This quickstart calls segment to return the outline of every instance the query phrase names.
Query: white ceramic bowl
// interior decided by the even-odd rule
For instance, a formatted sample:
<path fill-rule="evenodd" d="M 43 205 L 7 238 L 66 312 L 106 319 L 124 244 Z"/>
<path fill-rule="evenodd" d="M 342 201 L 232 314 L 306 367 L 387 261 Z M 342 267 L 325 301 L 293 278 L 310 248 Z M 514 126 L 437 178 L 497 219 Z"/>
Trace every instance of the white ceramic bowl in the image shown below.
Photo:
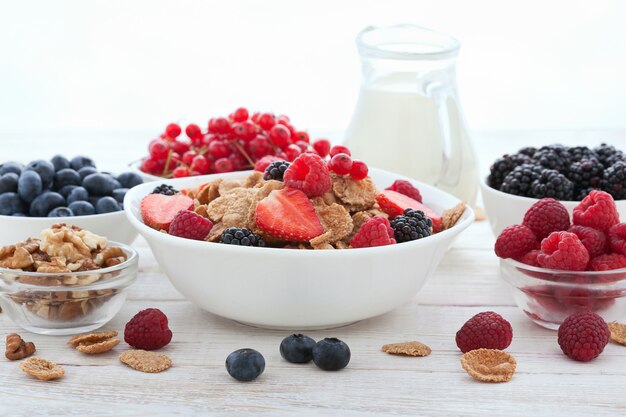
<path fill-rule="evenodd" d="M 452 228 L 428 238 L 396 245 L 370 248 L 342 250 L 303 250 L 244 247 L 190 240 L 168 235 L 148 227 L 141 221 L 140 200 L 151 191 L 152 184 L 142 184 L 129 191 L 124 202 L 126 214 L 133 225 L 148 242 L 158 262 L 173 284 L 182 294 L 199 307 L 212 313 L 254 326 L 285 329 L 330 328 L 383 314 L 410 300 L 433 272 L 455 237 L 473 223 L 474 213 L 469 207 L 456 225 Z M 433 187 L 413 181 L 420 190 L 426 204 L 439 211 L 458 204 L 458 199 Z M 164 181 L 179 189 L 196 186 L 218 177 L 229 178 L 247 176 L 250 171 L 171 180 Z M 406 178 L 377 169 L 370 169 L 370 174 L 380 189 L 384 188 L 399 178 Z"/>
<path fill-rule="evenodd" d="M 107 237 L 108 240 L 119 242 L 129 245 L 134 241 L 137 236 L 137 231 L 132 227 L 123 211 L 116 212 L 84 216 L 65 217 L 61 218 L 57 217 L 53 218 L 49 217 L 17 217 L 0 215 L 0 246 L 10 245 L 24 240 L 29 237 L 35 237 L 40 235 L 41 231 L 57 223 L 65 223 L 71 225 L 75 225 L 99 235 Z"/>
<path fill-rule="evenodd" d="M 534 198 L 522 197 L 505 193 L 491 187 L 487 184 L 486 179 L 482 179 L 481 186 L 482 196 L 487 217 L 493 232 L 495 236 L 498 236 L 502 230 L 508 226 L 521 223 L 526 212 L 538 199 Z M 626 221 L 626 200 L 617 200 L 616 205 L 621 219 Z M 581 201 L 560 201 L 568 210 L 571 216 L 574 209 Z"/>
<path fill-rule="evenodd" d="M 153 175 L 143 172 L 140 168 L 142 161 L 143 160 L 138 160 L 133 162 L 128 165 L 130 171 L 135 173 L 139 175 L 144 181 L 144 183 L 155 181 L 160 181 L 165 180 L 161 177 Z"/>

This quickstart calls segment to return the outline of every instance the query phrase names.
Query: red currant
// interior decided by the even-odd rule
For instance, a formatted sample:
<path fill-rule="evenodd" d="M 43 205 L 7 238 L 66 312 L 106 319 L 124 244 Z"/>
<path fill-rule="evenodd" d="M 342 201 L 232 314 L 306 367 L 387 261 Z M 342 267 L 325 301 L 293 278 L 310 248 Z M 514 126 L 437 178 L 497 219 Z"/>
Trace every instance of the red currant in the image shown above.
<path fill-rule="evenodd" d="M 173 151 L 179 154 L 184 154 L 188 151 L 190 150 L 190 144 L 179 140 L 177 140 L 170 143 L 170 146 Z"/>
<path fill-rule="evenodd" d="M 276 122 L 282 124 L 287 125 L 285 124 L 290 124 L 290 119 L 288 116 L 284 115 L 280 115 L 276 118 Z"/>
<path fill-rule="evenodd" d="M 237 138 L 239 138 L 245 141 L 249 141 L 255 137 L 257 133 L 256 128 L 252 123 L 245 121 L 246 122 L 236 123 L 233 126 L 233 130 Z"/>
<path fill-rule="evenodd" d="M 347 147 L 340 145 L 335 145 L 337 146 L 333 146 L 330 150 L 330 154 L 331 158 L 338 154 L 342 153 L 351 156 L 351 153 Z"/>
<path fill-rule="evenodd" d="M 352 163 L 352 167 L 350 171 L 350 176 L 351 174 L 352 178 L 358 181 L 363 179 L 367 177 L 368 173 L 368 167 L 363 161 L 357 160 L 353 160 Z"/>
<path fill-rule="evenodd" d="M 262 135 L 258 135 L 247 144 L 247 149 L 254 160 L 259 159 L 269 154 L 273 154 L 273 148 L 268 139 Z"/>
<path fill-rule="evenodd" d="M 253 122 L 258 124 L 258 122 L 260 114 L 259 112 L 254 112 L 250 118 L 252 121 Z"/>
<path fill-rule="evenodd" d="M 215 161 L 215 172 L 218 173 L 224 173 L 233 171 L 233 165 L 230 159 L 226 158 L 221 158 Z"/>
<path fill-rule="evenodd" d="M 227 157 L 232 151 L 228 145 L 224 141 L 218 140 L 213 140 L 209 145 L 208 149 L 208 153 L 216 159 Z"/>
<path fill-rule="evenodd" d="M 158 161 L 150 158 L 143 160 L 141 166 L 140 165 L 140 170 L 146 173 L 153 174 L 157 173 L 159 165 Z"/>
<path fill-rule="evenodd" d="M 231 132 L 231 126 L 229 121 L 226 118 L 221 117 L 217 118 L 210 119 L 208 126 L 209 133 L 216 133 L 225 134 Z"/>
<path fill-rule="evenodd" d="M 294 140 L 299 141 L 303 141 L 307 143 L 307 145 L 310 141 L 310 138 L 307 132 L 303 131 L 296 131 L 294 135 Z"/>
<path fill-rule="evenodd" d="M 350 156 L 344 153 L 339 153 L 334 155 L 331 160 L 329 164 L 329 168 L 334 172 L 339 175 L 345 175 L 351 172 L 353 162 Z"/>
<path fill-rule="evenodd" d="M 172 174 L 174 178 L 180 178 L 187 177 L 191 174 L 190 173 L 187 167 L 179 166 L 173 170 Z"/>
<path fill-rule="evenodd" d="M 201 130 L 199 126 L 195 124 L 190 124 L 186 127 L 185 131 L 186 135 L 192 140 L 197 139 L 201 139 L 202 135 L 202 134 Z"/>
<path fill-rule="evenodd" d="M 171 123 L 166 126 L 165 133 L 169 138 L 174 138 L 178 137 L 181 133 L 181 128 L 178 124 L 172 123 Z"/>
<path fill-rule="evenodd" d="M 203 136 L 202 141 L 201 140 L 202 145 L 208 145 L 213 141 L 218 139 L 218 136 L 215 134 L 208 133 Z"/>
<path fill-rule="evenodd" d="M 320 156 L 320 157 L 324 158 L 329 155 L 331 146 L 329 141 L 326 139 L 318 139 L 313 143 L 313 147 Z"/>
<path fill-rule="evenodd" d="M 290 140 L 291 134 L 287 127 L 277 124 L 271 128 L 270 133 L 270 138 L 274 144 L 282 149 L 286 148 L 290 144 Z"/>
<path fill-rule="evenodd" d="M 281 151 L 282 152 L 280 152 L 275 156 L 281 159 L 282 160 L 287 161 L 288 157 L 287 157 L 286 153 Z"/>
<path fill-rule="evenodd" d="M 292 162 L 294 160 L 300 155 L 302 151 L 301 151 L 300 147 L 294 144 L 290 144 L 284 149 L 284 153 L 286 154 L 288 162 Z"/>
<path fill-rule="evenodd" d="M 243 122 L 248 120 L 249 114 L 247 109 L 242 107 L 236 110 L 233 114 L 233 120 L 236 122 Z"/>
<path fill-rule="evenodd" d="M 270 113 L 264 113 L 259 116 L 258 121 L 258 125 L 263 129 L 267 131 L 268 131 L 276 124 L 276 120 L 274 115 Z"/>
<path fill-rule="evenodd" d="M 149 150 L 150 156 L 154 159 L 159 159 L 166 158 L 168 154 L 169 150 L 169 146 L 164 140 L 159 139 L 151 142 L 149 146 Z"/>
<path fill-rule="evenodd" d="M 199 154 L 195 151 L 191 150 L 186 152 L 182 155 L 182 162 L 187 165 L 191 165 L 193 160 Z"/>
<path fill-rule="evenodd" d="M 236 171 L 243 170 L 248 164 L 248 163 L 245 157 L 239 152 L 234 152 L 227 158 L 231 161 L 232 165 L 232 171 Z"/>
<path fill-rule="evenodd" d="M 209 172 L 210 166 L 209 162 L 205 157 L 201 155 L 198 155 L 193 158 L 191 165 L 190 163 L 190 168 L 192 171 L 196 171 L 200 173 L 201 174 L 208 174 Z"/>
<path fill-rule="evenodd" d="M 294 144 L 297 145 L 301 150 L 301 152 L 305 152 L 311 150 L 309 145 L 308 142 L 302 141 L 303 140 L 299 140 Z"/>

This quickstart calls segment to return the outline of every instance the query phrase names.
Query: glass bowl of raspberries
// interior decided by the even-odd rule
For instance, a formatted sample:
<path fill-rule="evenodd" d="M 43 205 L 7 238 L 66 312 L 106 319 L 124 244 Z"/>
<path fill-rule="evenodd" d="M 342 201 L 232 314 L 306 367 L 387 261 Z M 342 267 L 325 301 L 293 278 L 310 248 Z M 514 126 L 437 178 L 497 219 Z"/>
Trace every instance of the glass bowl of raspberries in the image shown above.
<path fill-rule="evenodd" d="M 505 227 L 516 223 L 535 202 L 542 198 L 553 198 L 560 201 L 570 211 L 593 190 L 600 190 L 609 193 L 614 199 L 619 213 L 626 219 L 626 156 L 623 151 L 617 149 L 613 146 L 604 143 L 594 148 L 584 146 L 570 147 L 559 145 L 544 146 L 539 148 L 529 147 L 520 149 L 517 153 L 504 155 L 496 160 L 490 168 L 490 173 L 481 184 L 482 194 L 488 219 L 495 235 L 500 234 Z"/>
<path fill-rule="evenodd" d="M 626 313 L 626 223 L 622 223 L 613 197 L 608 192 L 593 190 L 574 207 L 572 216 L 563 203 L 551 198 L 543 198 L 532 205 L 525 213 L 521 223 L 506 227 L 497 238 L 494 251 L 500 259 L 501 275 L 506 282 L 510 284 L 515 301 L 528 317 L 536 323 L 546 328 L 555 329 L 571 314 L 589 310 L 600 315 L 608 322 L 623 319 Z"/>

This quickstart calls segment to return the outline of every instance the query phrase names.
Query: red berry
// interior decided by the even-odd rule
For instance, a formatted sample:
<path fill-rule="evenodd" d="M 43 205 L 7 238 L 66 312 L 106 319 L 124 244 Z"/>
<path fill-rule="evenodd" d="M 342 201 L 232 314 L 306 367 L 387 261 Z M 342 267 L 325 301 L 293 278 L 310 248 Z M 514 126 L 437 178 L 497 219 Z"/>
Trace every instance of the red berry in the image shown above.
<path fill-rule="evenodd" d="M 251 157 L 256 160 L 273 153 L 273 148 L 270 142 L 264 135 L 258 135 L 247 144 L 247 149 Z"/>
<path fill-rule="evenodd" d="M 351 175 L 353 179 L 358 180 L 356 181 L 362 180 L 367 177 L 368 173 L 368 166 L 363 162 L 359 160 L 353 160 L 352 167 L 350 171 L 350 175 Z"/>
<path fill-rule="evenodd" d="M 497 313 L 490 311 L 478 313 L 467 321 L 456 334 L 456 343 L 461 352 L 465 353 L 479 348 L 504 350 L 511 344 L 513 333 L 510 323 Z"/>
<path fill-rule="evenodd" d="M 153 159 L 162 159 L 166 158 L 169 152 L 169 146 L 165 141 L 161 140 L 155 140 L 150 143 L 149 147 L 149 151 L 150 155 Z"/>
<path fill-rule="evenodd" d="M 190 168 L 193 171 L 195 171 L 201 174 L 208 174 L 210 169 L 210 164 L 208 160 L 202 155 L 198 155 L 193 158 Z"/>
<path fill-rule="evenodd" d="M 542 267 L 550 269 L 580 271 L 585 270 L 589 260 L 589 253 L 576 234 L 562 231 L 560 232 L 554 232 L 542 241 L 541 246 L 541 251 L 537 258 L 538 262 Z"/>
<path fill-rule="evenodd" d="M 586 226 L 602 230 L 606 232 L 610 227 L 619 222 L 619 215 L 617 211 L 613 197 L 609 194 L 603 191 L 593 190 L 574 208 L 573 215 L 573 224 Z"/>
<path fill-rule="evenodd" d="M 258 124 L 259 119 L 260 115 L 260 113 L 259 112 L 254 112 L 250 118 L 253 122 Z"/>
<path fill-rule="evenodd" d="M 206 133 L 208 134 L 203 135 L 202 141 L 201 141 L 203 145 L 208 145 L 214 141 L 217 140 L 219 140 L 219 135 L 211 133 Z"/>
<path fill-rule="evenodd" d="M 585 362 L 590 361 L 600 355 L 609 341 L 610 337 L 610 331 L 606 322 L 597 314 L 590 311 L 573 314 L 566 318 L 560 326 L 558 332 L 558 343 L 564 353 L 572 359 Z"/>
<path fill-rule="evenodd" d="M 236 110 L 233 114 L 233 120 L 236 122 L 243 122 L 248 120 L 249 114 L 247 109 L 242 107 Z"/>
<path fill-rule="evenodd" d="M 171 123 L 166 126 L 165 133 L 169 138 L 177 138 L 181 133 L 181 128 L 178 124 L 172 123 Z"/>
<path fill-rule="evenodd" d="M 231 161 L 232 165 L 232 171 L 237 171 L 242 170 L 249 164 L 245 157 L 240 153 L 238 152 L 233 152 L 232 154 L 227 157 Z"/>
<path fill-rule="evenodd" d="M 168 230 L 171 222 L 177 213 L 182 210 L 193 210 L 194 204 L 192 199 L 183 195 L 177 195 L 171 196 L 159 194 L 150 194 L 141 199 L 140 211 L 143 222 L 148 226 L 157 230 Z"/>
<path fill-rule="evenodd" d="M 349 174 L 352 168 L 353 161 L 349 155 L 342 153 L 340 153 L 333 156 L 329 164 L 329 168 L 338 175 L 345 175 Z"/>
<path fill-rule="evenodd" d="M 152 159 L 148 158 L 148 159 L 143 160 L 139 170 L 149 174 L 154 174 L 158 172 L 158 168 L 159 164 L 158 164 L 157 160 Z"/>
<path fill-rule="evenodd" d="M 420 191 L 407 180 L 395 180 L 393 184 L 385 190 L 392 190 L 398 192 L 407 196 L 421 203 L 422 201 L 422 197 Z"/>
<path fill-rule="evenodd" d="M 330 149 L 329 154 L 331 158 L 338 154 L 347 154 L 345 155 L 351 156 L 351 152 L 350 151 L 347 147 L 340 145 L 335 145 Z"/>
<path fill-rule="evenodd" d="M 277 124 L 272 127 L 270 131 L 270 136 L 269 134 L 271 140 L 274 144 L 282 149 L 286 148 L 290 143 L 291 132 L 284 126 Z"/>
<path fill-rule="evenodd" d="M 590 258 L 606 253 L 607 245 L 607 238 L 604 232 L 600 230 L 591 228 L 590 227 L 574 225 L 570 227 L 567 231 L 576 234 L 589 253 Z"/>
<path fill-rule="evenodd" d="M 187 165 L 191 165 L 193 160 L 198 154 L 196 151 L 191 150 L 186 152 L 182 155 L 182 162 Z"/>
<path fill-rule="evenodd" d="M 263 129 L 267 131 L 268 131 L 276 124 L 276 120 L 274 115 L 270 113 L 262 113 L 258 118 L 258 125 Z"/>
<path fill-rule="evenodd" d="M 497 238 L 494 249 L 497 256 L 501 258 L 518 258 L 524 255 L 537 246 L 537 239 L 531 229 L 523 225 L 513 225 L 504 229 Z"/>
<path fill-rule="evenodd" d="M 171 235 L 188 239 L 199 240 L 204 240 L 212 229 L 213 225 L 209 219 L 198 214 L 191 210 L 180 210 L 173 219 L 169 227 L 168 232 Z"/>
<path fill-rule="evenodd" d="M 626 268 L 626 256 L 616 253 L 611 254 L 603 254 L 591 259 L 589 263 L 589 270 L 594 271 L 603 271 L 619 269 Z"/>
<path fill-rule="evenodd" d="M 318 154 L 323 158 L 324 158 L 329 155 L 331 146 L 329 141 L 326 139 L 318 139 L 313 143 L 313 147 Z"/>
<path fill-rule="evenodd" d="M 138 313 L 126 324 L 124 334 L 124 340 L 130 345 L 138 349 L 151 350 L 159 349 L 170 343 L 172 337 L 172 333 L 168 326 L 168 319 L 162 311 L 153 308 L 149 308 Z"/>
<path fill-rule="evenodd" d="M 521 257 L 515 260 L 530 266 L 538 267 L 540 266 L 537 260 L 537 257 L 540 252 L 539 250 L 532 250 L 527 253 Z"/>
<path fill-rule="evenodd" d="M 231 131 L 231 125 L 227 118 L 220 117 L 218 118 L 214 118 L 209 120 L 208 129 L 210 133 L 226 134 Z"/>
<path fill-rule="evenodd" d="M 361 226 L 350 242 L 350 246 L 354 248 L 361 248 L 381 246 L 396 244 L 394 237 L 394 233 L 390 226 L 388 219 L 378 216 L 373 216 L 361 225 Z"/>
<path fill-rule="evenodd" d="M 310 142 L 310 138 L 308 133 L 304 131 L 296 131 L 294 135 L 294 141 L 302 141 L 308 144 Z"/>
<path fill-rule="evenodd" d="M 626 223 L 619 223 L 610 227 L 608 234 L 609 243 L 612 251 L 619 254 L 626 255 Z"/>
<path fill-rule="evenodd" d="M 233 126 L 233 132 L 235 133 L 236 137 L 246 141 L 252 140 L 257 134 L 256 128 L 254 124 L 250 122 L 244 121 L 246 122 L 236 123 Z"/>
<path fill-rule="evenodd" d="M 232 172 L 233 170 L 233 164 L 230 159 L 226 158 L 220 158 L 215 161 L 214 169 L 216 173 L 221 173 Z"/>
<path fill-rule="evenodd" d="M 300 141 L 295 142 L 295 146 L 296 145 L 299 147 L 301 152 L 305 152 L 313 150 L 312 149 L 308 143 L 304 141 L 298 140 Z"/>
<path fill-rule="evenodd" d="M 326 163 L 318 155 L 306 153 L 297 157 L 286 170 L 283 176 L 285 186 L 301 190 L 310 198 L 318 197 L 323 195 L 331 188 L 332 184 L 329 170 Z"/>
<path fill-rule="evenodd" d="M 200 139 L 202 138 L 202 134 L 201 130 L 199 126 L 195 124 L 190 124 L 186 127 L 185 131 L 186 135 L 192 140 L 196 139 Z"/>
<path fill-rule="evenodd" d="M 294 144 L 289 144 L 284 150 L 285 153 L 287 157 L 287 161 L 289 162 L 293 161 L 302 153 L 301 148 Z"/>
<path fill-rule="evenodd" d="M 551 233 L 557 231 L 567 230 L 570 225 L 569 213 L 563 204 L 552 198 L 544 198 L 534 203 L 531 207 L 524 215 L 523 224 L 527 226 L 535 233 L 536 237 L 540 240 L 546 237 Z"/>
<path fill-rule="evenodd" d="M 170 143 L 171 149 L 175 152 L 181 155 L 185 153 L 190 150 L 190 144 L 179 140 L 177 140 Z"/>
<path fill-rule="evenodd" d="M 278 123 L 282 124 L 286 126 L 286 125 L 290 124 L 290 119 L 288 116 L 284 115 L 279 115 L 276 119 L 277 123 Z"/>
<path fill-rule="evenodd" d="M 402 214 L 408 208 L 421 211 L 432 220 L 433 233 L 437 233 L 443 230 L 443 217 L 434 210 L 418 201 L 398 192 L 391 190 L 384 190 L 376 196 L 376 200 L 382 210 L 392 218 Z"/>
<path fill-rule="evenodd" d="M 272 155 L 266 155 L 257 161 L 255 164 L 254 170 L 257 171 L 261 172 L 265 172 L 266 168 L 273 162 L 281 161 L 282 159 L 276 156 Z"/>
<path fill-rule="evenodd" d="M 174 178 L 182 178 L 190 176 L 190 172 L 188 168 L 187 167 L 179 166 L 180 167 L 176 167 L 173 171 L 172 174 Z"/>
<path fill-rule="evenodd" d="M 208 148 L 208 152 L 213 158 L 217 159 L 226 157 L 232 153 L 232 149 L 223 141 L 219 140 L 215 140 L 210 143 Z"/>

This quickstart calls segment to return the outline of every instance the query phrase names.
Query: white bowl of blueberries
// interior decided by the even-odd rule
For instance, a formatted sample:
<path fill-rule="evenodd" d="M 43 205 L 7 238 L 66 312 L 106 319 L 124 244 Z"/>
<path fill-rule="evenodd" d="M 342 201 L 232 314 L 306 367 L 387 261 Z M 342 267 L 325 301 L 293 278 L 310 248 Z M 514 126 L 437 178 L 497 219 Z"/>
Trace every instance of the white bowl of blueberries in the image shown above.
<path fill-rule="evenodd" d="M 93 160 L 83 156 L 77 156 L 70 160 L 58 154 L 50 160 L 36 160 L 25 165 L 18 162 L 7 162 L 0 165 L 0 247 L 20 240 L 25 236 L 37 236 L 44 229 L 56 223 L 67 223 L 87 229 L 97 234 L 107 236 L 110 240 L 130 244 L 137 237 L 137 232 L 129 223 L 123 211 L 123 200 L 128 189 L 144 182 L 137 173 L 127 172 L 115 176 L 106 172 L 99 172 Z"/>

